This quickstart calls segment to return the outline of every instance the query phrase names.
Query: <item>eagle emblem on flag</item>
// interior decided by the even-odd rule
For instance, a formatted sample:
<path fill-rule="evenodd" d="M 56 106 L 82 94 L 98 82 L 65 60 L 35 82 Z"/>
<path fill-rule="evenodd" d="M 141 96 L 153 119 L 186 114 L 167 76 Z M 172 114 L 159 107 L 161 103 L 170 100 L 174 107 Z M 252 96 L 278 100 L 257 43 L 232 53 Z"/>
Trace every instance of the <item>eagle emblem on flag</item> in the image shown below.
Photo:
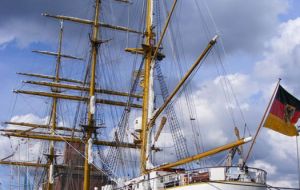
<path fill-rule="evenodd" d="M 293 118 L 293 117 L 295 113 L 296 108 L 295 107 L 288 104 L 286 104 L 284 110 L 284 119 L 286 123 L 290 123 L 292 118 Z"/>

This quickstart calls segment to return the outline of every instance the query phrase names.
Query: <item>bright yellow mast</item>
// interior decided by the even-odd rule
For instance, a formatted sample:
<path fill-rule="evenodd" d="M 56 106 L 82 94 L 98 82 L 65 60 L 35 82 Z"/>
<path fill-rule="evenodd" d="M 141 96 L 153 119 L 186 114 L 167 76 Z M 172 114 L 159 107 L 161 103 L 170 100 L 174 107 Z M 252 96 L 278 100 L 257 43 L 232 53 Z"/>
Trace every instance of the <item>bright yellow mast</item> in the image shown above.
<path fill-rule="evenodd" d="M 55 153 L 54 146 L 54 141 L 50 141 L 49 154 L 49 164 L 48 175 L 47 188 L 48 190 L 52 190 L 53 189 L 54 177 L 53 178 L 54 166 Z M 60 31 L 59 36 L 59 44 L 56 62 L 55 74 L 55 78 L 54 82 L 58 83 L 59 81 L 60 70 L 61 60 L 61 49 L 62 45 L 63 29 L 63 21 L 61 21 Z M 53 101 L 51 115 L 51 136 L 54 136 L 57 125 L 57 106 L 58 100 L 55 96 L 53 99 Z M 59 92 L 59 89 L 57 88 L 53 88 L 52 90 L 57 93 Z"/>
<path fill-rule="evenodd" d="M 98 48 L 100 41 L 98 40 L 99 24 L 99 9 L 101 1 L 102 0 L 96 0 L 94 22 L 92 26 L 92 30 L 93 30 L 91 42 L 92 46 L 91 68 L 90 73 L 91 73 L 90 80 L 90 86 L 89 97 L 90 99 L 88 113 L 88 122 L 86 131 L 85 146 L 85 151 L 84 172 L 84 184 L 83 189 L 85 190 L 89 190 L 90 186 L 90 171 L 89 156 L 91 156 L 89 153 L 89 144 L 91 140 L 92 132 L 94 127 L 95 101 L 95 89 L 96 69 L 98 52 Z"/>
<path fill-rule="evenodd" d="M 147 4 L 146 23 L 146 30 L 145 34 L 146 38 L 145 40 L 145 44 L 143 44 L 145 53 L 144 71 L 143 96 L 143 103 L 142 118 L 142 122 L 141 143 L 140 159 L 141 173 L 145 175 L 147 168 L 146 169 L 147 154 L 146 156 L 147 151 L 148 135 L 149 130 L 148 125 L 149 105 L 149 92 L 150 72 L 152 59 L 153 43 L 152 45 L 153 39 L 152 23 L 153 5 L 153 0 L 147 0 Z"/>
<path fill-rule="evenodd" d="M 26 83 L 39 85 L 50 86 L 55 91 L 51 93 L 17 90 L 16 93 L 20 93 L 39 96 L 52 97 L 53 101 L 51 117 L 51 134 L 49 135 L 31 131 L 38 128 L 47 128 L 48 125 L 41 125 L 26 123 L 6 122 L 9 124 L 32 127 L 30 130 L 19 130 L 13 131 L 5 130 L 5 136 L 13 136 L 17 137 L 38 139 L 50 141 L 49 160 L 47 164 L 1 161 L 0 164 L 6 164 L 30 166 L 41 167 L 49 167 L 49 179 L 52 177 L 51 172 L 51 167 L 53 173 L 54 151 L 54 141 L 64 141 L 80 143 L 82 139 L 68 136 L 63 136 L 64 140 L 54 134 L 55 130 L 66 130 L 69 128 L 63 127 L 57 127 L 57 103 L 58 99 L 63 99 L 88 102 L 88 120 L 86 128 L 86 135 L 84 139 L 85 145 L 84 180 L 83 190 L 89 190 L 90 186 L 90 171 L 91 169 L 89 160 L 92 155 L 90 151 L 92 143 L 92 136 L 95 126 L 95 120 L 94 116 L 96 103 L 121 106 L 127 106 L 122 102 L 118 102 L 98 99 L 94 98 L 96 93 L 105 93 L 113 95 L 126 96 L 129 95 L 120 92 L 110 91 L 103 89 L 96 89 L 96 70 L 98 51 L 98 46 L 104 42 L 98 39 L 99 31 L 100 26 L 106 28 L 140 34 L 142 33 L 128 28 L 108 24 L 100 22 L 99 15 L 101 0 L 95 0 L 95 14 L 93 20 L 89 20 L 59 15 L 55 16 L 44 14 L 44 16 L 90 25 L 92 26 L 91 51 L 90 86 L 86 90 L 85 86 L 78 86 L 63 84 L 58 84 L 59 81 L 74 82 L 82 85 L 81 81 L 59 78 L 60 61 L 61 57 L 76 59 L 78 58 L 61 54 L 62 33 L 63 31 L 61 27 L 59 50 L 58 53 L 36 51 L 39 53 L 57 56 L 56 73 L 55 77 L 35 74 L 20 73 L 23 75 L 32 76 L 40 78 L 54 79 L 54 83 L 42 82 L 37 82 L 27 81 Z M 155 121 L 177 93 L 191 74 L 209 52 L 216 42 L 216 36 L 211 40 L 205 49 L 179 83 L 161 107 L 153 114 L 153 69 L 156 59 L 161 60 L 165 56 L 158 51 L 160 46 L 176 4 L 177 0 L 175 0 L 158 44 L 155 46 L 152 22 L 153 12 L 153 0 L 145 0 L 147 3 L 145 41 L 141 48 L 127 48 L 126 51 L 141 54 L 145 56 L 144 69 L 143 103 L 142 108 L 142 121 L 141 144 L 137 144 L 103 141 L 95 141 L 94 144 L 98 145 L 129 148 L 141 148 L 140 155 L 141 173 L 145 174 L 151 171 L 174 167 L 184 164 L 227 149 L 248 142 L 250 139 L 242 139 L 236 142 L 184 159 L 178 161 L 174 163 L 167 164 L 149 169 L 146 164 L 150 153 L 150 148 L 148 145 L 149 129 L 154 125 Z M 59 88 L 72 89 L 72 90 L 89 91 L 89 97 L 81 97 L 59 93 Z M 48 189 L 52 189 L 52 184 L 50 179 L 48 184 Z M 132 105 L 132 107 L 140 108 L 140 105 Z"/>
<path fill-rule="evenodd" d="M 216 36 L 211 40 L 192 66 L 179 82 L 176 87 L 163 104 L 157 111 L 153 113 L 153 109 L 151 99 L 153 89 L 152 85 L 152 70 L 155 64 L 155 60 L 158 58 L 159 54 L 159 48 L 161 44 L 170 20 L 172 14 L 176 6 L 177 0 L 174 0 L 172 8 L 165 25 L 159 41 L 156 48 L 153 44 L 154 42 L 153 38 L 154 34 L 152 30 L 153 0 L 147 0 L 146 27 L 145 38 L 145 44 L 143 44 L 143 49 L 145 58 L 143 92 L 143 107 L 142 118 L 141 145 L 140 160 L 141 170 L 141 174 L 146 174 L 154 170 L 157 170 L 175 167 L 179 165 L 182 165 L 195 160 L 217 153 L 248 142 L 252 139 L 251 138 L 241 139 L 235 142 L 213 149 L 209 151 L 198 154 L 175 162 L 152 168 L 147 168 L 147 159 L 150 159 L 149 153 L 150 155 L 149 142 L 149 131 L 154 124 L 156 120 L 181 88 L 186 81 L 191 75 L 210 51 L 215 44 L 218 36 Z M 127 51 L 132 52 L 139 52 L 135 49 L 127 49 Z M 165 56 L 161 54 L 162 59 Z M 157 138 L 158 138 L 159 134 L 156 134 Z"/>
<path fill-rule="evenodd" d="M 139 144 L 127 143 L 111 141 L 102 141 L 96 140 L 92 142 L 92 134 L 95 128 L 94 118 L 95 110 L 95 104 L 103 104 L 117 106 L 127 106 L 127 102 L 122 102 L 95 98 L 95 93 L 101 93 L 119 96 L 128 96 L 130 95 L 127 93 L 104 89 L 96 89 L 96 69 L 99 44 L 107 42 L 98 39 L 99 31 L 100 26 L 104 28 L 133 33 L 140 35 L 144 33 L 126 27 L 113 25 L 106 23 L 100 22 L 99 15 L 101 0 L 95 0 L 95 12 L 94 19 L 90 20 L 60 15 L 50 15 L 47 13 L 41 14 L 44 16 L 66 21 L 69 21 L 87 25 L 91 25 L 92 29 L 91 46 L 91 62 L 89 86 L 85 86 L 82 81 L 78 81 L 73 79 L 59 78 L 60 59 L 63 58 L 82 60 L 83 59 L 67 55 L 61 53 L 61 42 L 60 45 L 60 49 L 58 53 L 45 51 L 34 51 L 34 52 L 57 57 L 56 74 L 55 76 L 27 73 L 18 73 L 27 76 L 45 79 L 52 79 L 53 83 L 49 82 L 25 81 L 24 83 L 51 87 L 54 91 L 50 93 L 38 91 L 14 90 L 15 93 L 19 93 L 44 97 L 49 97 L 53 98 L 53 102 L 51 116 L 50 125 L 41 125 L 32 123 L 16 122 L 4 122 L 7 124 L 30 127 L 30 129 L 24 130 L 1 130 L 5 133 L 2 136 L 28 138 L 37 139 L 50 141 L 49 155 L 50 158 L 47 164 L 41 164 L 29 162 L 14 162 L 1 160 L 0 164 L 11 165 L 19 165 L 37 167 L 45 167 L 49 168 L 49 173 L 53 173 L 53 164 L 50 166 L 54 161 L 54 141 L 64 141 L 78 143 L 82 142 L 81 138 L 67 135 L 61 136 L 55 135 L 54 130 L 68 131 L 72 131 L 74 130 L 63 126 L 57 126 L 57 104 L 59 99 L 63 99 L 73 101 L 82 101 L 88 103 L 88 118 L 85 136 L 84 140 L 85 144 L 84 182 L 84 190 L 90 189 L 90 170 L 89 159 L 91 156 L 91 151 L 90 153 L 92 143 L 96 145 L 129 148 L 139 149 L 141 145 Z M 84 97 L 65 94 L 59 92 L 59 89 L 66 89 L 89 92 L 89 97 Z M 34 132 L 35 129 L 39 129 L 42 128 L 51 128 L 50 134 L 38 132 Z M 60 83 L 61 81 L 79 84 L 78 86 Z M 137 104 L 130 104 L 131 107 L 136 108 L 142 108 L 142 106 Z M 44 185 L 51 189 L 53 185 L 50 182 Z M 131 97 L 142 98 L 138 95 L 130 94 Z M 118 2 L 129 3 L 128 1 L 124 0 Z M 60 42 L 62 41 L 62 29 L 61 31 Z M 57 165 L 57 167 L 66 167 L 63 165 Z M 52 168 L 52 172 L 50 172 L 50 168 Z"/>

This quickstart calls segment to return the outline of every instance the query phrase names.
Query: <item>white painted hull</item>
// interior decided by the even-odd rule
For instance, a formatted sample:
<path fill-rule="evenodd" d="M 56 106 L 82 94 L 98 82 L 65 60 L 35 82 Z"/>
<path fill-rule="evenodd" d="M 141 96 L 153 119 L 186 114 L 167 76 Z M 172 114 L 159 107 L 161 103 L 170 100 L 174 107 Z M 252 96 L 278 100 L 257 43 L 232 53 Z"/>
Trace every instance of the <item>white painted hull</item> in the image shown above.
<path fill-rule="evenodd" d="M 180 186 L 170 188 L 166 188 L 169 190 L 173 189 L 180 190 L 267 190 L 267 187 L 263 185 L 256 184 L 250 183 L 232 182 L 205 182 L 202 183 L 197 183 L 188 185 Z"/>

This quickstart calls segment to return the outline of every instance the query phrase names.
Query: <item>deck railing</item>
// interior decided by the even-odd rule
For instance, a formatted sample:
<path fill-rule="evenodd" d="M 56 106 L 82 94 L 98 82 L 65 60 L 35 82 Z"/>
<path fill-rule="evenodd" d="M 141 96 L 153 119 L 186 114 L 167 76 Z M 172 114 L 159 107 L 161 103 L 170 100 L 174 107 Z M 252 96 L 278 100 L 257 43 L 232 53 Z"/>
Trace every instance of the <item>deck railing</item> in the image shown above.
<path fill-rule="evenodd" d="M 246 182 L 253 183 L 261 185 L 266 185 L 266 180 L 267 172 L 261 169 L 248 167 L 241 168 L 232 166 L 230 167 L 224 166 L 219 167 L 211 167 L 203 168 L 187 171 L 180 171 L 176 173 L 172 173 L 154 178 L 148 180 L 144 180 L 138 183 L 128 185 L 118 189 L 134 190 L 138 190 L 142 187 L 145 187 L 145 185 L 150 186 L 154 189 L 161 189 L 180 186 L 192 184 L 196 183 L 205 182 L 209 183 L 216 182 L 216 183 L 221 182 L 223 183 L 236 181 L 237 182 Z M 218 179 L 213 179 L 213 172 L 217 170 L 215 169 L 219 169 L 218 174 L 222 178 Z M 224 176 L 223 180 L 222 176 Z"/>

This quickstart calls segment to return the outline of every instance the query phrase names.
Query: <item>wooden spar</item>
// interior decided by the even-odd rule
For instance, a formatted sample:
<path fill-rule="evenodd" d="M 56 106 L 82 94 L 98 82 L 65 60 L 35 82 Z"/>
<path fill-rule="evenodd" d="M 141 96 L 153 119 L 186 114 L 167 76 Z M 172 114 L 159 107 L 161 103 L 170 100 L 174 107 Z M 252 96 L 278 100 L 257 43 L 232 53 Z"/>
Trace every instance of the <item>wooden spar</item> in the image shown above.
<path fill-rule="evenodd" d="M 185 83 L 190 76 L 197 67 L 209 52 L 211 49 L 216 43 L 217 37 L 219 36 L 215 36 L 208 44 L 204 51 L 201 54 L 189 70 L 184 76 L 167 99 L 163 104 L 155 113 L 148 124 L 148 127 L 151 128 L 155 122 L 155 121 L 158 117 L 163 111 L 171 101 L 177 93 Z"/>
<path fill-rule="evenodd" d="M 114 0 L 117 2 L 126 3 L 130 3 L 131 5 L 131 2 L 127 0 Z"/>
<path fill-rule="evenodd" d="M 145 51 L 147 51 L 146 49 L 140 48 L 125 48 L 125 51 L 130 53 L 135 54 L 145 55 Z M 158 61 L 159 60 L 163 60 L 161 59 L 165 58 L 165 55 L 159 52 L 156 53 L 156 55 L 154 54 L 154 50 L 158 48 L 153 46 L 151 51 L 152 53 L 152 57 L 154 57 L 154 55 Z"/>
<path fill-rule="evenodd" d="M 142 125 L 140 138 L 141 140 L 140 161 L 140 168 L 141 174 L 146 174 L 147 172 L 146 167 L 147 157 L 148 135 L 149 131 L 147 125 L 148 121 L 149 109 L 149 95 L 150 77 L 151 65 L 153 44 L 152 43 L 153 38 L 152 23 L 153 6 L 152 3 L 153 0 L 147 0 L 146 3 L 147 4 L 146 9 L 146 26 L 145 41 L 143 45 L 144 51 L 144 73 L 143 94 L 142 119 Z"/>
<path fill-rule="evenodd" d="M 25 73 L 19 72 L 16 74 L 32 77 L 42 78 L 46 79 L 55 80 L 55 76 L 45 75 L 38 74 L 32 73 Z M 72 79 L 63 78 L 59 78 L 59 81 L 69 82 L 72 83 L 83 84 L 83 82 L 78 80 Z"/>
<path fill-rule="evenodd" d="M 68 89 L 72 90 L 85 91 L 89 91 L 89 87 L 85 86 L 72 85 L 59 83 L 50 82 L 40 81 L 23 81 L 23 82 L 28 84 L 39 85 L 53 87 Z M 98 89 L 96 87 L 95 92 L 100 93 L 111 95 L 122 96 L 127 97 L 142 98 L 142 95 L 132 94 L 130 94 L 125 92 L 113 91 L 115 90 Z"/>
<path fill-rule="evenodd" d="M 154 138 L 155 143 L 158 139 L 160 135 L 162 130 L 164 127 L 166 123 L 167 119 L 166 117 L 162 117 L 160 125 Z"/>
<path fill-rule="evenodd" d="M 47 125 L 37 124 L 21 122 L 4 122 L 5 125 L 14 125 L 22 127 L 31 127 L 30 129 L 34 128 L 35 129 L 50 129 L 51 125 Z M 78 129 L 74 129 L 66 127 L 62 127 L 58 126 L 57 128 L 56 126 L 56 130 L 66 131 L 71 132 L 82 132 L 82 131 Z"/>
<path fill-rule="evenodd" d="M 58 57 L 59 56 L 65 58 L 79 60 L 84 60 L 83 58 L 75 57 L 76 56 L 67 55 L 59 53 L 52 52 L 46 51 L 33 50 L 32 52 L 37 53 L 43 54 L 46 55 L 54 56 Z"/>
<path fill-rule="evenodd" d="M 0 165 L 4 165 L 19 166 L 29 167 L 40 168 L 48 168 L 49 166 L 49 164 L 45 163 L 39 163 L 29 162 L 25 162 L 7 161 L 1 161 L 0 159 Z M 59 173 L 70 170 L 70 165 L 61 164 L 57 164 L 56 166 L 55 164 L 56 169 L 61 169 L 61 171 L 59 171 Z M 77 170 L 80 174 L 84 168 L 83 166 L 77 165 L 72 165 L 71 168 L 71 170 L 75 171 Z M 91 169 L 93 172 L 94 173 L 100 170 L 93 166 L 92 165 Z"/>
<path fill-rule="evenodd" d="M 234 129 L 235 134 L 237 138 L 237 139 L 241 139 L 240 133 L 238 128 L 236 126 Z M 243 152 L 243 146 L 240 146 L 240 156 L 243 160 L 243 154 L 244 150 Z"/>
<path fill-rule="evenodd" d="M 32 162 L 22 162 L 10 161 L 6 161 L 0 160 L 0 164 L 3 165 L 10 165 L 19 166 L 34 167 L 49 167 L 49 164 L 34 163 Z"/>
<path fill-rule="evenodd" d="M 41 163 L 27 162 L 8 161 L 6 161 L 0 160 L 0 165 L 12 165 L 17 166 L 34 167 L 45 168 L 49 167 L 49 164 L 45 163 Z M 56 168 L 60 168 L 65 169 L 71 166 L 67 165 L 58 164 L 57 166 L 56 164 Z M 76 165 L 78 166 L 72 166 L 73 169 L 79 170 L 83 170 L 83 166 L 80 166 Z M 94 170 L 97 170 L 95 169 L 97 168 L 93 167 Z"/>
<path fill-rule="evenodd" d="M 24 134 L 28 134 L 28 133 L 32 134 L 43 135 L 49 135 L 52 133 L 46 132 L 38 132 L 25 130 L 11 129 L 0 129 L 0 132 L 3 132 L 8 134 L 9 133 Z"/>
<path fill-rule="evenodd" d="M 130 53 L 144 55 L 145 53 L 144 49 L 140 48 L 125 48 L 125 51 Z"/>
<path fill-rule="evenodd" d="M 218 153 L 232 148 L 246 143 L 252 140 L 252 137 L 248 137 L 248 138 L 241 139 L 237 141 L 233 142 L 223 146 L 218 147 L 213 149 L 196 155 L 183 159 L 176 162 L 162 165 L 154 168 L 150 170 L 148 170 L 148 172 L 153 171 L 163 170 L 186 164 L 187 163 L 207 157 Z"/>
<path fill-rule="evenodd" d="M 76 101 L 89 101 L 89 98 L 87 97 L 83 97 L 79 96 L 71 95 L 56 93 L 43 92 L 33 91 L 16 90 L 14 92 L 16 93 L 20 93 L 24 94 L 41 96 L 46 97 L 53 97 L 61 99 L 71 100 Z M 96 99 L 96 103 L 100 104 L 104 104 L 118 106 L 122 106 L 126 107 L 127 105 L 127 103 L 125 102 L 115 101 L 104 99 Z M 142 106 L 137 104 L 131 104 L 129 105 L 133 108 L 142 108 Z"/>
<path fill-rule="evenodd" d="M 98 43 L 99 24 L 100 6 L 101 0 L 95 0 L 95 12 L 94 19 L 91 24 L 92 26 L 92 33 L 91 44 L 92 48 L 90 73 L 90 83 L 89 98 L 90 102 L 88 108 L 88 115 L 87 113 L 88 121 L 86 130 L 85 149 L 84 170 L 84 175 L 83 190 L 89 190 L 90 188 L 90 167 L 89 158 L 91 154 L 90 155 L 89 150 L 90 139 L 92 136 L 92 127 L 94 126 L 94 122 L 95 106 L 93 102 L 93 98 L 95 98 L 96 74 L 96 69 L 98 53 L 98 48 L 100 44 Z"/>
<path fill-rule="evenodd" d="M 65 136 L 60 136 L 56 135 L 52 136 L 48 136 L 36 134 L 34 133 L 35 134 L 30 133 L 22 134 L 20 132 L 16 133 L 12 132 L 7 132 L 3 134 L 1 134 L 2 136 L 13 137 L 27 138 L 34 139 L 45 140 L 50 141 L 65 142 L 82 143 L 83 140 L 77 137 Z M 103 141 L 97 140 L 93 142 L 94 145 L 107 146 L 116 147 L 127 148 L 131 148 L 135 149 L 140 148 L 140 145 L 135 144 L 131 143 L 118 142 L 110 141 Z M 156 150 L 160 150 L 157 148 L 153 149 Z"/>
<path fill-rule="evenodd" d="M 52 190 L 53 189 L 54 177 L 53 171 L 50 167 L 54 168 L 55 150 L 54 145 L 54 141 L 50 141 L 49 146 L 49 152 L 48 162 L 49 164 L 48 171 L 47 190 Z M 63 22 L 61 21 L 60 29 L 59 34 L 59 43 L 58 50 L 56 54 L 56 61 L 55 74 L 55 78 L 53 81 L 58 83 L 59 81 L 60 76 L 61 60 L 62 56 L 67 57 L 66 55 L 62 55 L 62 49 L 63 29 Z M 56 131 L 57 123 L 58 99 L 57 97 L 53 97 L 52 107 L 50 119 L 51 129 L 51 136 L 54 136 Z M 78 59 L 77 58 L 70 56 L 67 58 L 76 59 Z M 35 52 L 42 53 L 41 51 L 37 51 Z"/>
<path fill-rule="evenodd" d="M 60 15 L 51 15 L 47 13 L 43 13 L 45 14 L 41 14 L 44 16 L 53 18 L 63 20 L 75 22 L 83 24 L 95 25 L 100 26 L 106 28 L 117 30 L 128 32 L 139 34 L 143 34 L 143 33 L 132 29 L 121 26 L 116 26 L 105 23 L 100 22 L 94 23 L 94 21 L 86 19 L 84 19 L 73 17 L 66 16 Z"/>

